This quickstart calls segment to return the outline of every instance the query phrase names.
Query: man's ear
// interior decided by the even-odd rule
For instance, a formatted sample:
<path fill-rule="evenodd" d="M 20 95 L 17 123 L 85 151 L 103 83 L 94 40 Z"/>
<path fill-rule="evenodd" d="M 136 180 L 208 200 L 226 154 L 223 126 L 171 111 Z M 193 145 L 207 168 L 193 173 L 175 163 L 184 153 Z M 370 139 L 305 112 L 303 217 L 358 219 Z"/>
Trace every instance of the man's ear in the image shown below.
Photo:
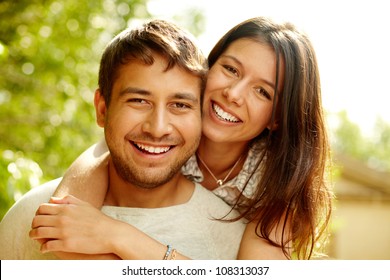
<path fill-rule="evenodd" d="M 97 89 L 95 92 L 94 101 L 94 105 L 95 107 L 97 124 L 101 127 L 104 127 L 107 110 L 106 104 L 103 96 L 100 91 L 100 89 Z"/>

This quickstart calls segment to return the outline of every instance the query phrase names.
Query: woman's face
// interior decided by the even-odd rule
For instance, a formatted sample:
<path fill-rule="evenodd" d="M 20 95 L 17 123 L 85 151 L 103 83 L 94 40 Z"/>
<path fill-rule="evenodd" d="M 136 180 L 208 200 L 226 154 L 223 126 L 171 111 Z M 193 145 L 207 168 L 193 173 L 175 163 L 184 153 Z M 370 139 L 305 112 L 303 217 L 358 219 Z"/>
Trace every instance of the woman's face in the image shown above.
<path fill-rule="evenodd" d="M 259 135 L 266 128 L 273 129 L 270 124 L 273 105 L 273 101 L 276 96 L 274 91 L 276 68 L 276 56 L 273 50 L 270 46 L 255 41 L 250 39 L 240 39 L 233 42 L 218 59 L 209 71 L 204 97 L 203 118 L 203 134 L 212 141 L 219 142 L 247 142 Z M 284 66 L 281 62 L 279 80 L 283 81 Z M 283 85 L 280 85 L 277 91 L 281 91 Z"/>

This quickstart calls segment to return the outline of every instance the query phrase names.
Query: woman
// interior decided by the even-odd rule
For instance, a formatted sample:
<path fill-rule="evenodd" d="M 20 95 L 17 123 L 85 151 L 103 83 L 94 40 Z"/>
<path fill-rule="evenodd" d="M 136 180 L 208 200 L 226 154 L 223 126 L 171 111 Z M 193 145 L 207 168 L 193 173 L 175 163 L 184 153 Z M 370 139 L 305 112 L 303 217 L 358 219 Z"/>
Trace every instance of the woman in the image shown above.
<path fill-rule="evenodd" d="M 329 151 L 322 107 L 319 74 L 314 50 L 308 38 L 289 23 L 279 24 L 265 18 L 257 17 L 240 23 L 223 36 L 212 50 L 208 58 L 210 68 L 203 103 L 203 135 L 196 155 L 188 161 L 182 172 L 193 180 L 197 181 L 236 208 L 249 221 L 241 243 L 238 259 L 281 259 L 285 258 L 310 259 L 315 255 L 318 245 L 325 234 L 330 219 L 332 195 L 327 185 L 326 176 Z M 107 187 L 106 169 L 107 155 L 104 148 L 96 158 L 96 150 L 102 150 L 101 143 L 97 149 L 91 149 L 75 162 L 64 178 L 55 195 L 72 194 L 100 207 Z M 153 252 L 160 252 L 163 245 L 146 236 L 127 224 L 128 245 L 111 252 L 122 258 L 160 258 Z M 95 209 L 72 197 L 52 201 L 58 203 L 72 203 L 89 209 L 92 213 Z M 94 197 L 86 190 L 90 185 L 97 189 Z M 87 176 L 80 175 L 80 170 L 87 170 Z M 66 251 L 66 241 L 59 250 Z M 78 253 L 90 253 L 80 248 Z M 177 253 L 176 259 L 186 258 Z M 50 250 L 45 244 L 42 250 Z M 141 256 L 146 251 L 151 254 Z M 142 250 L 135 250 L 141 245 Z"/>

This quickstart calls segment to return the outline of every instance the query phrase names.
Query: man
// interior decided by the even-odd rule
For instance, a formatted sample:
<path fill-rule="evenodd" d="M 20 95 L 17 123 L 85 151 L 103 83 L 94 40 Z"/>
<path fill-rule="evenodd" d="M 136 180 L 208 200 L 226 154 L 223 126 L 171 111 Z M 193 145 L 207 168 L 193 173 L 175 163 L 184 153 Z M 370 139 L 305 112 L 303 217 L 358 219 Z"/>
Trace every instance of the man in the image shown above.
<path fill-rule="evenodd" d="M 33 219 L 37 207 L 50 199 L 58 180 L 32 190 L 13 206 L 0 224 L 0 235 L 1 259 L 46 259 L 57 258 L 51 253 L 42 254 L 41 252 L 83 252 L 85 255 L 69 255 L 62 253 L 55 253 L 59 256 L 70 258 L 136 258 L 155 258 L 156 254 L 162 259 L 171 259 L 181 256 L 197 259 L 235 259 L 245 225 L 240 222 L 223 222 L 216 220 L 228 214 L 234 215 L 229 206 L 206 189 L 187 180 L 180 172 L 180 168 L 196 150 L 201 136 L 201 96 L 204 86 L 206 72 L 205 59 L 186 34 L 175 26 L 164 21 L 154 20 L 135 30 L 126 30 L 114 38 L 105 50 L 100 64 L 99 87 L 96 91 L 94 101 L 98 125 L 104 127 L 105 137 L 111 156 L 109 164 L 109 187 L 102 210 L 106 215 L 89 205 L 70 196 L 61 201 L 53 198 L 51 204 L 43 204 L 38 208 L 37 216 Z M 133 241 L 142 234 L 136 230 L 129 240 L 128 230 L 134 228 L 124 223 L 117 222 L 107 216 L 130 223 L 152 237 L 140 245 Z M 153 242 L 164 244 L 155 255 L 143 255 L 138 252 Z M 42 247 L 28 236 L 32 220 L 31 238 L 41 241 Z"/>

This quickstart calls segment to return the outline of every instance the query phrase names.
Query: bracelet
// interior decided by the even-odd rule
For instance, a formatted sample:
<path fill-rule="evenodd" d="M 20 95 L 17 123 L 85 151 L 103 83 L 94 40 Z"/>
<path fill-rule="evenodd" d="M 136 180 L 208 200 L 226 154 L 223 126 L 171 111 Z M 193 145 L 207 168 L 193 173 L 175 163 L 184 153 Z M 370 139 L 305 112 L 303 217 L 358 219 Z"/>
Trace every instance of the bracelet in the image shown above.
<path fill-rule="evenodd" d="M 167 245 L 167 250 L 164 256 L 163 260 L 168 260 L 168 258 L 171 253 L 172 248 L 171 245 Z"/>

